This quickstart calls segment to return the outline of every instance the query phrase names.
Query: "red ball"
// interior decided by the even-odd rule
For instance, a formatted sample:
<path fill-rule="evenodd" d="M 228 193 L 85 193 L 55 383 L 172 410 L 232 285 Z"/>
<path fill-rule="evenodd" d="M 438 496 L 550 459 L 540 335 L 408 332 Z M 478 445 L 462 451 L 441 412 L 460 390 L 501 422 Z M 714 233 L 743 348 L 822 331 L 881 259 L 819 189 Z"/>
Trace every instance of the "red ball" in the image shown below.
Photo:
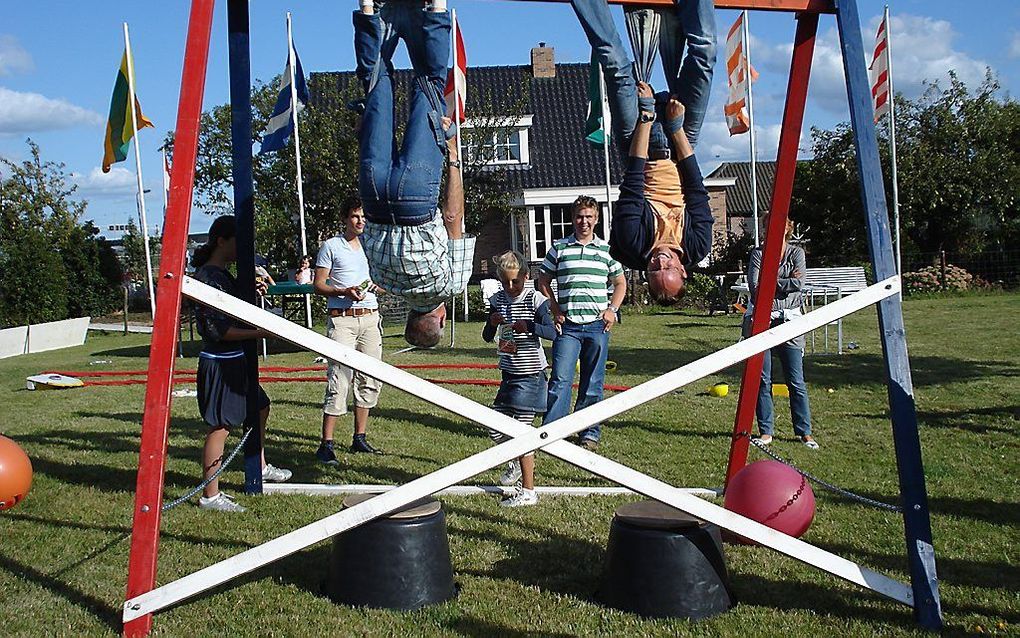
<path fill-rule="evenodd" d="M 773 460 L 761 460 L 744 467 L 734 475 L 726 489 L 724 502 L 725 508 L 793 537 L 799 537 L 807 531 L 814 517 L 815 503 L 813 492 L 806 478 L 790 467 Z"/>
<path fill-rule="evenodd" d="M 33 471 L 31 461 L 25 452 L 10 438 L 0 435 L 0 511 L 12 508 L 25 498 L 32 484 Z"/>

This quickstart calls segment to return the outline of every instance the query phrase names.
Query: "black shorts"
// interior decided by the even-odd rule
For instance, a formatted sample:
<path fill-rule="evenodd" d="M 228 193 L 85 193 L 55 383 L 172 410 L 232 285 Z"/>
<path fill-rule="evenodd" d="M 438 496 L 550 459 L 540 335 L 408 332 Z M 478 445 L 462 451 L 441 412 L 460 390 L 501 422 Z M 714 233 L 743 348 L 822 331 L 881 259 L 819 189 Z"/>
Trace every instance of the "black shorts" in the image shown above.
<path fill-rule="evenodd" d="M 198 405 L 203 419 L 211 428 L 229 428 L 243 425 L 247 412 L 247 399 L 249 384 L 243 353 L 237 354 L 214 354 L 203 352 L 200 354 L 197 378 Z M 270 399 L 261 386 L 257 386 L 257 407 L 260 411 L 270 406 Z"/>

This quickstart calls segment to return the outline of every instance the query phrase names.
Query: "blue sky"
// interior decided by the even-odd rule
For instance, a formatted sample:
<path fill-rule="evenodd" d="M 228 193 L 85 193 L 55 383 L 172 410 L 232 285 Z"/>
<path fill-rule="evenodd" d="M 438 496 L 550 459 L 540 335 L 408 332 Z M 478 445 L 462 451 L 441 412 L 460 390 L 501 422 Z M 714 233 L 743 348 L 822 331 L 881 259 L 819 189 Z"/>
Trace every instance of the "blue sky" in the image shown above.
<path fill-rule="evenodd" d="M 44 158 L 64 163 L 89 205 L 87 216 L 103 228 L 135 216 L 133 156 L 106 175 L 101 174 L 102 142 L 110 96 L 123 47 L 121 22 L 130 23 L 139 99 L 156 128 L 141 131 L 142 159 L 150 225 L 161 225 L 162 207 L 159 142 L 175 122 L 189 6 L 184 0 L 105 2 L 55 1 L 6 3 L 0 29 L 0 155 L 13 159 L 25 158 L 28 136 L 40 144 Z M 1010 0 L 963 2 L 956 0 L 896 0 L 892 3 L 895 88 L 913 98 L 920 93 L 923 80 L 944 79 L 951 68 L 972 86 L 982 79 L 985 67 L 993 68 L 1005 90 L 1015 93 L 1020 84 L 1020 3 Z M 527 64 L 530 49 L 541 40 L 554 47 L 557 62 L 587 61 L 590 49 L 567 4 L 451 0 L 463 25 L 470 66 Z M 251 3 L 253 78 L 268 79 L 283 71 L 285 59 L 285 11 L 293 10 L 295 41 L 306 72 L 353 69 L 351 13 L 355 0 L 304 0 L 297 2 L 262 0 Z M 794 29 L 792 14 L 751 13 L 752 60 L 762 77 L 755 86 L 755 114 L 760 143 L 759 159 L 774 159 Z M 820 22 L 805 126 L 829 127 L 848 118 L 834 17 L 824 15 Z M 721 160 L 748 159 L 746 136 L 728 138 L 722 114 L 727 84 L 723 64 L 723 37 L 738 13 L 719 10 L 716 15 L 720 52 L 709 115 L 697 153 L 708 169 Z M 227 101 L 226 2 L 217 3 L 205 99 L 206 108 Z M 868 48 L 873 40 L 884 2 L 858 0 Z M 212 219 L 196 209 L 191 229 L 205 229 Z"/>

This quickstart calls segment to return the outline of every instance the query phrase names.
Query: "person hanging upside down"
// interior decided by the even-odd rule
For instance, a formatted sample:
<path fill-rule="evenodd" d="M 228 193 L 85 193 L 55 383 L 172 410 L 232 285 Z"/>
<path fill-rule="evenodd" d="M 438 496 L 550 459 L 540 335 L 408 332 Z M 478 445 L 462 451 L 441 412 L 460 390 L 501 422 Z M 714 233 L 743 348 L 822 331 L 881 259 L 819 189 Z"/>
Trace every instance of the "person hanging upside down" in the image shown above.
<path fill-rule="evenodd" d="M 710 251 L 713 222 L 706 193 L 702 207 L 703 182 L 693 152 L 706 112 L 715 58 L 714 6 L 711 0 L 679 0 L 673 10 L 657 10 L 662 21 L 659 48 L 670 91 L 653 95 L 649 86 L 639 97 L 634 63 L 629 60 L 606 0 L 572 0 L 571 4 L 605 73 L 608 99 L 613 118 L 614 134 L 622 153 L 633 156 L 635 132 L 645 118 L 648 129 L 640 150 L 641 162 L 628 161 L 627 193 L 621 188 L 621 200 L 614 209 L 610 242 L 613 256 L 630 269 L 647 270 L 650 294 L 661 303 L 673 303 L 682 296 L 688 268 L 704 259 Z M 646 8 L 629 13 L 654 12 Z M 692 189 L 689 199 L 682 193 Z M 646 76 L 651 68 L 641 71 Z"/>
<path fill-rule="evenodd" d="M 464 210 L 463 182 L 451 123 L 446 117 L 442 94 L 446 79 L 451 21 L 443 0 L 435 0 L 426 11 L 416 2 L 389 2 L 377 13 L 369 0 L 353 16 L 358 75 L 366 94 L 359 136 L 360 159 L 359 188 L 367 220 L 363 240 L 373 282 L 386 291 L 405 297 L 410 308 L 404 336 L 411 345 L 433 348 L 441 339 L 446 316 L 444 299 L 463 291 L 471 274 L 475 239 L 462 233 Z M 396 148 L 395 135 L 392 55 L 400 39 L 404 39 L 414 71 L 409 103 L 410 108 L 401 148 Z M 444 159 L 448 158 L 446 195 L 442 212 L 437 209 Z"/>
<path fill-rule="evenodd" d="M 656 113 L 643 109 L 632 140 L 619 199 L 614 209 L 610 237 L 611 254 L 624 265 L 630 268 L 646 270 L 650 293 L 659 303 L 673 303 L 683 296 L 688 275 L 686 269 L 703 260 L 711 249 L 713 217 L 710 210 L 709 199 L 697 161 L 682 126 L 684 107 L 678 100 L 671 98 L 666 109 L 666 128 L 670 134 L 678 164 L 667 161 L 648 161 L 650 136 Z M 639 83 L 639 94 L 647 107 L 653 91 L 647 84 Z"/>

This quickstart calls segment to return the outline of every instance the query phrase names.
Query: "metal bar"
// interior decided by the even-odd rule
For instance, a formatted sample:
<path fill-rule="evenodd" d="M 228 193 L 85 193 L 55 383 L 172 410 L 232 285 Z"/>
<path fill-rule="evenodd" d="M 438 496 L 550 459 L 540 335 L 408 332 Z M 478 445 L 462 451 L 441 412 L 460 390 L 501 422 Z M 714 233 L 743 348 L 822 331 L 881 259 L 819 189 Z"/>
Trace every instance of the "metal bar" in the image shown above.
<path fill-rule="evenodd" d="M 339 485 L 283 483 L 279 484 L 265 484 L 264 494 L 331 496 L 351 494 L 378 494 L 398 488 L 398 485 L 360 484 Z M 633 495 L 634 491 L 624 487 L 549 486 L 536 486 L 537 494 L 553 496 Z M 516 488 L 511 487 L 478 485 L 455 485 L 434 493 L 438 496 L 508 495 Z M 685 493 L 711 497 L 719 496 L 720 490 L 706 488 L 676 488 Z"/>
<path fill-rule="evenodd" d="M 777 157 L 777 167 L 768 226 L 755 297 L 753 299 L 752 334 L 759 334 L 769 326 L 786 223 L 792 194 L 798 150 L 818 20 L 817 14 L 803 13 L 798 16 L 786 101 Z M 735 418 L 726 476 L 726 486 L 738 471 L 746 465 L 750 440 L 745 435 L 751 431 L 761 379 L 764 355 L 756 355 L 745 362 Z"/>
<path fill-rule="evenodd" d="M 727 9 L 788 12 L 799 13 L 805 12 L 814 13 L 835 13 L 835 8 L 832 0 L 715 0 L 715 9 Z M 608 0 L 608 3 L 633 7 L 672 7 L 676 6 L 676 0 Z M 544 2 L 569 2 L 569 0 L 517 0 L 515 1 Z"/>
<path fill-rule="evenodd" d="M 898 293 L 900 285 L 896 276 L 796 321 L 785 323 L 535 430 L 482 405 L 271 314 L 188 277 L 182 290 L 188 297 L 271 332 L 287 340 L 485 426 L 515 438 L 412 481 L 354 507 L 332 515 L 125 602 L 123 618 L 128 619 L 173 605 L 194 595 L 294 553 L 313 544 L 374 519 L 498 465 L 540 448 L 549 454 L 789 556 L 908 605 L 912 604 L 909 588 L 888 577 L 693 496 L 625 466 L 565 442 L 563 438 L 661 396 L 834 319 Z"/>
<path fill-rule="evenodd" d="M 161 510 L 177 332 L 180 319 L 181 295 L 201 115 L 214 6 L 214 0 L 192 0 L 189 21 L 175 134 L 174 158 L 160 267 L 160 285 L 157 290 L 158 300 L 151 343 L 140 444 L 139 468 L 136 486 L 126 596 L 131 599 L 155 587 Z M 148 635 L 152 627 L 152 615 L 141 615 L 124 624 L 124 636 L 136 637 Z"/>
<path fill-rule="evenodd" d="M 227 0 L 228 27 L 233 198 L 237 228 L 237 279 L 240 292 L 248 303 L 255 304 L 255 249 L 254 190 L 252 160 L 252 121 L 250 53 L 249 0 Z M 262 491 L 261 457 L 263 444 L 259 424 L 257 393 L 252 392 L 247 395 L 247 413 L 243 430 L 257 430 L 248 437 L 244 448 L 245 494 L 256 494 Z M 259 386 L 257 340 L 246 340 L 242 345 L 245 355 L 245 364 L 249 388 Z"/>
<path fill-rule="evenodd" d="M 913 591 L 916 602 L 914 613 L 916 621 L 927 629 L 938 630 L 943 626 L 925 481 L 900 296 L 885 298 L 878 306 L 878 318 L 887 377 L 893 436 L 903 509 L 906 547 Z M 855 1 L 839 0 L 837 4 L 837 21 L 846 79 L 868 241 L 875 277 L 881 279 L 897 271 L 892 242 L 868 78 L 859 17 Z"/>
<path fill-rule="evenodd" d="M 748 13 L 745 9 L 742 13 L 743 63 L 747 89 L 748 134 L 750 161 L 750 173 L 752 204 L 753 234 L 754 246 L 758 247 L 760 243 L 759 229 L 759 215 L 756 162 L 757 158 L 756 137 L 754 122 L 753 97 L 753 83 L 751 75 L 751 66 L 750 43 L 748 19 Z"/>

